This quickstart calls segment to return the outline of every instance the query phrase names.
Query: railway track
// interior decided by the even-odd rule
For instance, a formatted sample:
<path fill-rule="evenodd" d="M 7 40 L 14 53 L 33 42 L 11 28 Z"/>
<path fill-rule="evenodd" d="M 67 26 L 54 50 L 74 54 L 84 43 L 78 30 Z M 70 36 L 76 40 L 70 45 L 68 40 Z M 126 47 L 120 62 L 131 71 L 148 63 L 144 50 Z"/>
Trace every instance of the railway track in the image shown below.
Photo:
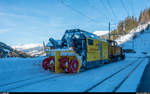
<path fill-rule="evenodd" d="M 118 86 L 115 87 L 113 91 L 114 92 L 116 92 L 120 87 L 131 75 L 138 67 L 141 63 L 142 60 L 141 59 L 138 63 L 128 74 L 118 85 Z"/>
<path fill-rule="evenodd" d="M 44 75 L 40 74 L 42 75 L 37 75 L 33 77 L 29 77 L 29 78 L 16 81 L 4 84 L 1 84 L 0 86 L 0 90 L 1 92 L 5 92 L 12 91 L 16 89 L 28 86 L 41 82 L 43 82 L 47 80 L 58 78 L 66 75 L 62 74 L 58 74 L 50 75 L 46 76 L 48 75 Z M 130 72 L 124 79 L 125 80 L 122 80 L 120 84 L 118 86 L 117 85 L 113 91 L 114 92 L 116 92 L 119 88 L 127 79 L 132 73 L 141 63 L 142 58 L 138 58 L 140 59 L 136 59 L 136 60 L 131 62 L 131 63 L 120 69 L 116 72 L 105 78 L 94 85 L 85 90 L 84 92 L 89 92 L 106 81 L 106 80 L 110 79 L 114 76 L 121 72 L 122 71 L 126 69 L 130 66 L 136 63 L 135 61 L 138 61 L 138 63 L 135 68 L 131 71 Z M 37 78 L 39 79 L 36 79 Z"/>
<path fill-rule="evenodd" d="M 46 75 L 42 73 L 38 73 L 38 75 L 34 76 L 32 75 L 34 74 L 31 75 L 27 78 L 15 81 L 2 84 L 0 84 L 0 88 L 1 87 L 9 85 L 14 84 L 28 80 L 35 79 L 33 78 L 44 76 Z"/>
<path fill-rule="evenodd" d="M 2 92 L 6 92 L 20 88 L 34 84 L 45 81 L 51 79 L 53 79 L 64 76 L 64 74 L 60 74 L 54 75 L 56 74 L 52 75 L 47 75 L 49 76 L 45 75 L 47 76 L 40 75 L 32 77 L 30 77 L 26 79 L 19 80 L 17 81 L 4 84 L 0 85 L 0 91 Z M 34 79 L 37 78 L 39 79 Z"/>
<path fill-rule="evenodd" d="M 106 81 L 110 79 L 124 70 L 128 68 L 132 65 L 136 63 L 137 62 L 134 62 L 138 60 L 138 64 L 129 72 L 127 76 L 125 76 L 125 78 L 115 87 L 114 88 L 112 91 L 112 92 L 116 92 L 120 87 L 129 77 L 137 68 L 141 63 L 142 59 L 143 58 L 140 58 L 132 62 L 126 66 L 120 69 L 107 77 L 93 85 L 88 88 L 89 89 L 84 90 L 84 92 L 89 92 L 95 88 L 99 86 Z"/>

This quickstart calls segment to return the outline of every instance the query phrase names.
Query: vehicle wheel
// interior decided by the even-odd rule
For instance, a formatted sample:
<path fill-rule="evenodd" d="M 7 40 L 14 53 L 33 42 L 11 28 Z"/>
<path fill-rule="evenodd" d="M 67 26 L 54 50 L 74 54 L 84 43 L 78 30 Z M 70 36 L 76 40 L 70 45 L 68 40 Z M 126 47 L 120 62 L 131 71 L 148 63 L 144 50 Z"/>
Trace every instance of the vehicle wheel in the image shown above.
<path fill-rule="evenodd" d="M 108 64 L 108 62 L 104 62 L 104 64 Z"/>
<path fill-rule="evenodd" d="M 121 58 L 121 60 L 124 60 L 125 59 L 125 55 L 122 55 Z"/>
<path fill-rule="evenodd" d="M 119 56 L 116 56 L 116 57 L 115 61 L 119 61 Z"/>

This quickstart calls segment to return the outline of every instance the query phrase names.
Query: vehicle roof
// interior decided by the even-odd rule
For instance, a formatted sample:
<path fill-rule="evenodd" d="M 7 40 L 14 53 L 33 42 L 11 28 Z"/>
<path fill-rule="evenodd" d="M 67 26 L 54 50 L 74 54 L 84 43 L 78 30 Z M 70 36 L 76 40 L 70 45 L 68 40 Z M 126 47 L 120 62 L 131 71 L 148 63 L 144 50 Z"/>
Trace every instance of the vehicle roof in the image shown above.
<path fill-rule="evenodd" d="M 103 39 L 92 33 L 79 29 L 69 29 L 71 30 L 66 30 L 66 32 L 78 33 L 82 33 L 86 38 L 90 38 L 95 39 L 102 41 L 107 42 L 107 41 Z"/>

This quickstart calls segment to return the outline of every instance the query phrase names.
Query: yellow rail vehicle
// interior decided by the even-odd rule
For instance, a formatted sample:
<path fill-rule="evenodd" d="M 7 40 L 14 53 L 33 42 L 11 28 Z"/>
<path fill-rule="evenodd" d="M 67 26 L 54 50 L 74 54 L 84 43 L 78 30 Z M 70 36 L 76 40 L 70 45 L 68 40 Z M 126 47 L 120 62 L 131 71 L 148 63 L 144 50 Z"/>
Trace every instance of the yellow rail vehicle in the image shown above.
<path fill-rule="evenodd" d="M 108 61 L 108 43 L 103 40 L 94 39 L 90 38 L 87 38 L 87 53 L 85 54 L 87 54 L 86 58 L 87 64 L 87 68 L 96 66 L 102 64 L 109 62 Z"/>
<path fill-rule="evenodd" d="M 51 47 L 55 49 L 50 49 L 50 46 L 48 45 L 45 46 L 45 51 L 48 58 L 47 57 L 44 61 L 43 59 L 43 68 L 45 69 L 49 69 L 54 72 L 58 73 L 62 72 L 66 72 L 73 73 L 85 70 L 89 68 L 95 67 L 100 65 L 103 64 L 108 63 L 112 60 L 113 60 L 117 57 L 123 57 L 123 53 L 122 48 L 113 44 L 114 43 L 116 42 L 112 41 L 108 41 L 104 40 L 93 34 L 79 29 L 74 29 L 70 30 L 66 30 L 66 31 L 60 43 L 57 42 L 51 39 L 49 39 L 50 41 L 49 43 L 53 44 L 54 47 Z M 122 51 L 117 51 L 120 50 Z"/>
<path fill-rule="evenodd" d="M 107 40 L 109 47 L 108 52 L 109 50 L 109 57 L 110 61 L 117 61 L 125 58 L 125 55 L 123 51 L 122 47 L 120 47 L 116 41 L 112 40 Z"/>

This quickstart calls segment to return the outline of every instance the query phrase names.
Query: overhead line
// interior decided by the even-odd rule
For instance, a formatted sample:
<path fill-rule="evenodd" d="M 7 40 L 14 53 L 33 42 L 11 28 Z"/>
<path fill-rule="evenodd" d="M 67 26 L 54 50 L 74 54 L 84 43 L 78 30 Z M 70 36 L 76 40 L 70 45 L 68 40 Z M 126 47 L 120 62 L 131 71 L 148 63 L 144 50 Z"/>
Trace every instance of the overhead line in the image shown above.
<path fill-rule="evenodd" d="M 86 0 L 89 6 L 94 10 L 96 10 L 100 15 L 101 11 L 99 10 L 94 6 L 90 4 L 89 0 Z M 107 17 L 107 15 L 105 14 L 102 15 L 105 17 Z"/>
<path fill-rule="evenodd" d="M 116 13 L 114 12 L 112 7 L 109 1 L 110 0 L 106 0 L 109 7 L 110 7 L 110 11 L 111 10 L 114 17 L 116 18 L 118 17 L 114 14 Z"/>
<path fill-rule="evenodd" d="M 127 14 L 129 17 L 129 14 L 127 8 L 125 6 L 124 2 L 121 0 L 120 1 Z"/>
<path fill-rule="evenodd" d="M 131 0 L 131 4 L 132 14 L 134 17 L 134 9 L 133 0 Z"/>
<path fill-rule="evenodd" d="M 150 1 L 149 0 L 145 0 L 147 1 L 146 5 L 148 9 L 150 6 L 149 5 Z"/>
<path fill-rule="evenodd" d="M 92 18 L 91 18 L 83 13 L 74 8 L 69 5 L 63 2 L 65 1 L 61 0 L 60 3 L 69 8 L 75 12 L 87 18 L 91 21 L 95 23 L 99 23 L 97 21 Z M 101 23 L 100 25 L 102 25 Z M 103 26 L 105 26 L 104 24 Z"/>
<path fill-rule="evenodd" d="M 104 8 L 105 9 L 108 11 L 108 9 L 104 3 L 103 0 L 98 0 Z M 110 19 L 108 15 L 106 14 L 109 20 L 110 22 Z"/>

